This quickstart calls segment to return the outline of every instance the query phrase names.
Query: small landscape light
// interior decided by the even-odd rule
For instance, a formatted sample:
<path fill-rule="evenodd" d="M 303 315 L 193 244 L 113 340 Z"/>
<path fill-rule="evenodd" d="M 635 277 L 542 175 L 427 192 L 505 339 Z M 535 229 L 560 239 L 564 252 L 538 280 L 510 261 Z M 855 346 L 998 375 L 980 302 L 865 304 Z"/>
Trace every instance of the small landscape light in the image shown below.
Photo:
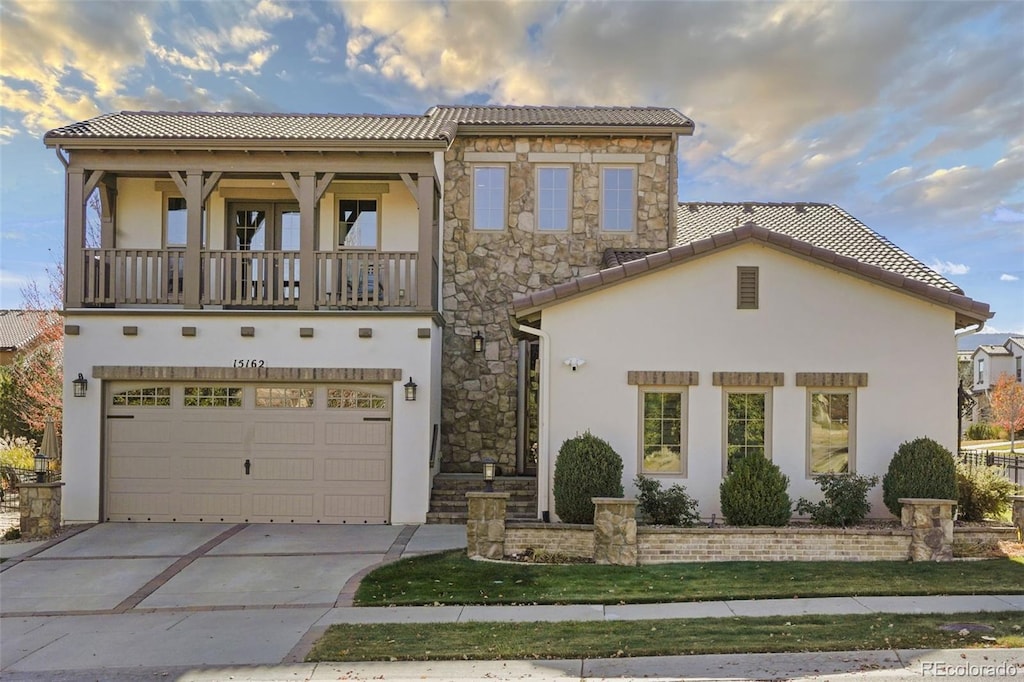
<path fill-rule="evenodd" d="M 73 395 L 77 398 L 86 397 L 88 386 L 88 382 L 84 377 L 82 373 L 78 373 L 78 377 L 72 381 L 73 387 Z"/>
<path fill-rule="evenodd" d="M 494 492 L 493 482 L 494 482 L 496 470 L 496 464 L 493 459 L 486 458 L 483 463 L 483 476 L 485 484 L 484 492 Z"/>
<path fill-rule="evenodd" d="M 34 469 L 38 483 L 44 483 L 49 467 L 49 459 L 44 453 L 40 452 L 34 456 Z"/>

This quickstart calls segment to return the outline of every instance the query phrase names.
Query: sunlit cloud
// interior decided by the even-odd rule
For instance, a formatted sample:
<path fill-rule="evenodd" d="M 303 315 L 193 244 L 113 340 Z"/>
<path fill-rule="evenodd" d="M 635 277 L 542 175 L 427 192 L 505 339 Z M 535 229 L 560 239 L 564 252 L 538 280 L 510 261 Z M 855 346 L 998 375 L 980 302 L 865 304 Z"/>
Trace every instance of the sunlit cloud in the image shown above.
<path fill-rule="evenodd" d="M 1000 275 L 1000 281 L 1007 282 L 1014 282 L 1019 280 L 1019 277 L 1008 273 L 1005 273 Z"/>
<path fill-rule="evenodd" d="M 964 275 L 970 272 L 970 267 L 964 264 L 954 263 L 947 261 L 943 261 L 935 260 L 928 266 L 937 273 L 944 275 L 950 275 L 955 276 Z"/>

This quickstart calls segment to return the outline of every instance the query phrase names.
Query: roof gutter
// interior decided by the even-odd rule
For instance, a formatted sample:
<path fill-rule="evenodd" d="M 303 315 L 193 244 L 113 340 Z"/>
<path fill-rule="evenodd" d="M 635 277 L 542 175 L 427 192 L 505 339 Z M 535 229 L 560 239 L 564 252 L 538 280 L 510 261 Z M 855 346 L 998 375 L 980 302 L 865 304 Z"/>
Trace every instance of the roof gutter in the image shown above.
<path fill-rule="evenodd" d="M 69 159 L 64 157 L 66 153 L 63 148 L 61 144 L 56 144 L 54 148 L 58 159 L 67 171 L 69 164 Z"/>
<path fill-rule="evenodd" d="M 973 325 L 969 325 L 967 328 L 954 332 L 954 338 L 959 338 L 963 336 L 979 332 L 983 329 L 985 322 L 981 321 Z"/>
<path fill-rule="evenodd" d="M 538 402 L 539 431 L 538 436 L 537 487 L 538 518 L 549 517 L 550 486 L 549 482 L 550 462 L 549 444 L 550 382 L 550 336 L 541 329 L 522 324 L 513 316 L 510 323 L 519 331 L 537 337 L 540 343 L 540 355 L 541 363 Z"/>

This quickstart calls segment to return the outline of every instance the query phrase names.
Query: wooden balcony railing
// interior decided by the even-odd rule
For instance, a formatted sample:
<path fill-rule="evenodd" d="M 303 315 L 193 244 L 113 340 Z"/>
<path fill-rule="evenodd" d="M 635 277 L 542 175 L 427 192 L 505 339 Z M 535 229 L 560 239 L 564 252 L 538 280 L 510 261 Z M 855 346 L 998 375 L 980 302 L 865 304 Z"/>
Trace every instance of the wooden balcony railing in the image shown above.
<path fill-rule="evenodd" d="M 108 307 L 133 304 L 184 305 L 184 282 L 194 276 L 200 279 L 200 305 L 211 306 L 295 309 L 299 303 L 299 293 L 304 283 L 300 281 L 300 253 L 296 251 L 204 251 L 201 255 L 199 273 L 186 272 L 184 252 L 179 250 L 139 249 L 84 249 L 85 271 L 81 300 L 85 306 Z M 416 272 L 418 252 L 339 251 L 315 253 L 315 288 L 314 305 L 319 308 L 348 309 L 415 308 L 419 302 L 432 300 L 432 291 L 418 292 Z M 437 262 L 431 264 L 431 291 L 437 287 Z"/>

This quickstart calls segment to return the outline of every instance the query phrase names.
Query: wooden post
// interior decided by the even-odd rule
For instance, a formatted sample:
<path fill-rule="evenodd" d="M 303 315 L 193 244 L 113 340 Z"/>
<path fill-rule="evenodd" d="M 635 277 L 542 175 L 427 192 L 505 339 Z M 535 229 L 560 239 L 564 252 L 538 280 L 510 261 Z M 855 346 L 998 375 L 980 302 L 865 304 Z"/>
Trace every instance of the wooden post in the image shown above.
<path fill-rule="evenodd" d="M 311 310 L 315 309 L 316 289 L 316 263 L 315 259 L 316 241 L 316 228 L 317 178 L 314 172 L 300 172 L 299 179 L 300 230 L 299 297 L 298 306 L 299 310 Z"/>
<path fill-rule="evenodd" d="M 201 263 L 203 208 L 203 172 L 199 169 L 188 169 L 186 175 L 186 189 L 185 193 L 187 221 L 186 244 L 184 260 L 184 280 L 183 284 L 184 304 L 185 309 L 201 309 L 201 286 L 202 282 Z"/>
<path fill-rule="evenodd" d="M 66 281 L 65 290 L 65 308 L 78 308 L 82 306 L 85 269 L 83 252 L 85 232 L 84 196 L 85 178 L 84 169 L 69 167 L 67 171 L 67 180 L 65 250 L 66 257 L 65 264 Z"/>

